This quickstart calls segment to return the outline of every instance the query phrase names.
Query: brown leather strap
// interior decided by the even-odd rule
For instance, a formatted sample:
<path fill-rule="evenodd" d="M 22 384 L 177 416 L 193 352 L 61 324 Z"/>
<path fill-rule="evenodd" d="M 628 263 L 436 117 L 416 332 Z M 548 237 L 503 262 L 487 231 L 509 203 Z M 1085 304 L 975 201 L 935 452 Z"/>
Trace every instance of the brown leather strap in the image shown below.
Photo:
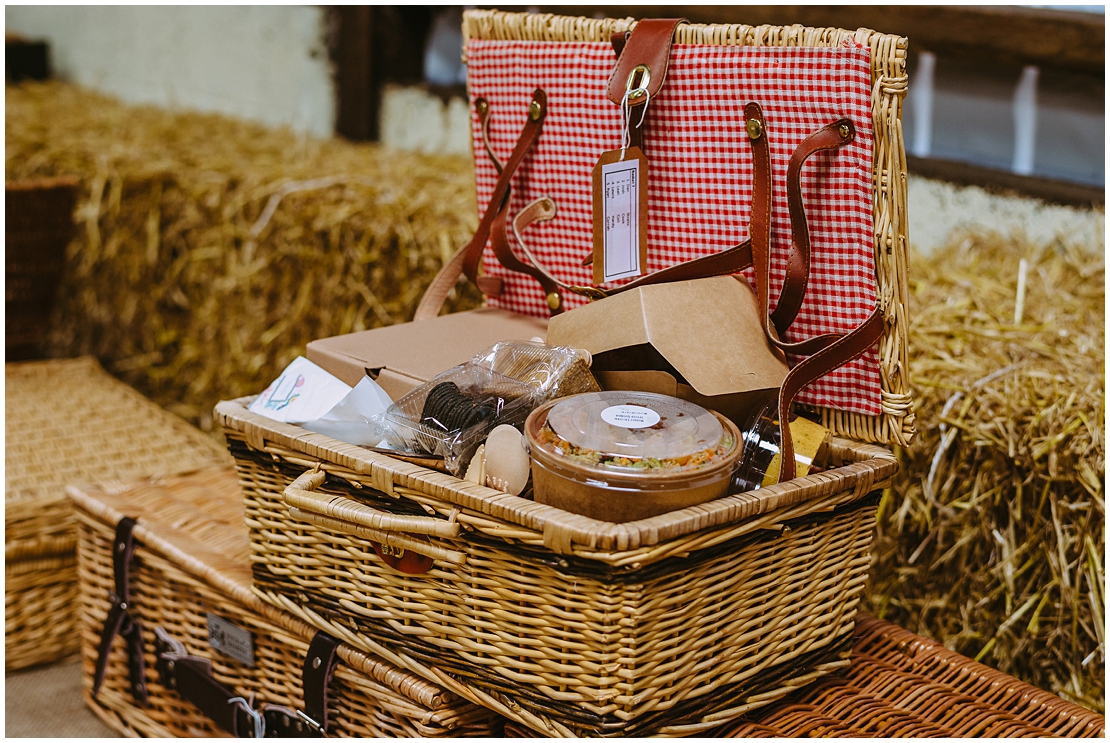
<path fill-rule="evenodd" d="M 750 240 L 739 245 L 692 261 L 683 262 L 641 277 L 620 286 L 609 289 L 593 286 L 585 286 L 563 285 L 567 291 L 593 299 L 600 299 L 627 291 L 645 286 L 669 282 L 736 274 L 752 266 Z"/>
<path fill-rule="evenodd" d="M 531 276 L 539 282 L 546 299 L 548 307 L 552 315 L 561 314 L 564 310 L 564 302 L 559 282 L 544 270 L 536 264 L 530 264 L 520 261 L 515 255 L 509 245 L 507 233 L 507 208 L 503 208 L 496 216 L 491 232 L 490 239 L 495 255 L 501 264 L 511 270 Z"/>
<path fill-rule="evenodd" d="M 523 238 L 522 234 L 527 227 L 536 222 L 548 221 L 554 218 L 557 212 L 554 201 L 550 197 L 544 196 L 535 200 L 522 209 L 513 219 L 511 224 L 516 244 L 520 247 L 526 258 L 541 271 L 543 271 L 536 258 L 531 252 Z M 545 272 L 543 273 L 552 281 L 558 283 L 556 279 Z"/>
<path fill-rule="evenodd" d="M 749 238 L 756 282 L 755 288 L 767 336 L 771 337 L 768 303 L 770 272 L 770 254 L 772 177 L 770 156 L 766 126 L 761 106 L 757 103 L 751 102 L 744 107 L 745 127 L 751 147 L 753 163 L 753 197 L 749 225 Z"/>
<path fill-rule="evenodd" d="M 414 321 L 430 319 L 437 316 L 448 294 L 462 273 L 489 296 L 500 294 L 500 280 L 495 277 L 479 277 L 478 268 L 494 222 L 500 212 L 507 208 L 512 178 L 525 156 L 540 134 L 547 112 L 546 93 L 541 89 L 535 89 L 526 122 L 510 157 L 501 170 L 489 202 L 472 239 L 445 264 L 425 292 L 414 314 Z"/>
<path fill-rule="evenodd" d="M 646 123 L 646 108 L 650 99 L 655 98 L 664 86 L 675 30 L 685 19 L 668 19 L 644 19 L 639 21 L 631 32 L 611 35 L 611 41 L 617 54 L 617 61 L 608 83 L 607 94 L 611 102 L 621 105 L 632 86 L 641 87 L 646 90 L 647 95 L 636 98 L 630 97 L 628 102 L 630 107 L 627 123 L 630 147 L 637 147 L 646 153 L 644 130 Z M 642 81 L 642 86 L 633 81 Z"/>
<path fill-rule="evenodd" d="M 619 105 L 622 101 L 631 75 L 636 68 L 642 66 L 647 68 L 649 78 L 645 87 L 651 99 L 656 97 L 663 86 L 667 72 L 675 28 L 685 20 L 678 18 L 670 19 L 645 19 L 638 21 L 623 45 L 613 72 L 607 85 L 607 94 L 610 101 Z"/>
<path fill-rule="evenodd" d="M 132 695 L 138 705 L 146 706 L 148 701 L 141 625 L 132 612 L 129 589 L 130 578 L 129 573 L 130 563 L 135 547 L 133 532 L 137 522 L 130 518 L 123 518 L 117 526 L 113 546 L 114 591 L 109 595 L 110 605 L 101 635 L 95 668 L 92 694 L 95 699 L 105 679 L 112 646 L 116 636 L 123 636 L 127 642 L 128 666 Z"/>
<path fill-rule="evenodd" d="M 189 655 L 183 643 L 170 635 L 162 627 L 155 627 L 156 666 L 161 683 L 192 704 L 215 724 L 235 737 L 253 738 L 266 737 L 283 737 L 314 738 L 323 737 L 324 729 L 307 715 L 281 705 L 263 704 L 256 709 L 251 706 L 252 702 L 215 679 L 212 674 L 212 662 L 206 658 Z M 323 702 L 326 706 L 326 695 Z"/>
<path fill-rule="evenodd" d="M 781 436 L 781 456 L 780 481 L 784 482 L 793 479 L 796 473 L 793 444 L 789 426 L 782 423 L 789 421 L 790 410 L 797 395 L 808 384 L 859 357 L 880 340 L 884 327 L 881 311 L 877 306 L 872 314 L 857 328 L 845 334 L 830 334 L 811 339 L 809 343 L 820 342 L 821 348 L 794 366 L 788 374 L 780 390 L 778 408 Z"/>
<path fill-rule="evenodd" d="M 510 195 L 512 178 L 527 153 L 538 137 L 547 113 L 546 93 L 541 89 L 535 89 L 525 124 L 513 152 L 500 174 L 489 203 L 474 237 L 467 246 L 465 257 L 463 261 L 463 272 L 472 282 L 476 283 L 481 256 L 486 244 L 493 221 L 505 205 Z"/>
<path fill-rule="evenodd" d="M 779 348 L 806 357 L 792 368 L 781 386 L 778 402 L 781 458 L 780 481 L 792 480 L 796 474 L 793 443 L 789 425 L 790 410 L 797 395 L 806 385 L 860 356 L 881 337 L 883 328 L 881 313 L 877 308 L 867 320 L 854 330 L 844 334 L 828 334 L 793 343 L 782 342 L 775 331 L 784 332 L 794 318 L 803 298 L 808 277 L 800 282 L 791 278 L 791 271 L 809 273 L 809 251 L 808 233 L 800 193 L 800 167 L 813 152 L 842 146 L 855 135 L 850 122 L 842 120 L 823 128 L 806 139 L 793 155 L 788 173 L 790 195 L 793 239 L 792 260 L 780 299 L 789 303 L 779 319 L 784 325 L 775 324 L 768 310 L 770 263 L 770 189 L 754 189 L 750 233 L 752 255 L 757 284 L 756 291 L 767 338 Z M 746 128 L 752 147 L 756 181 L 770 183 L 770 162 L 765 121 L 760 106 L 753 102 L 745 107 Z"/>
<path fill-rule="evenodd" d="M 625 31 L 623 32 L 613 32 L 611 35 L 610 40 L 617 58 L 619 58 L 628 39 L 631 34 L 631 31 Z"/>
<path fill-rule="evenodd" d="M 339 640 L 322 631 L 318 631 L 313 637 L 303 666 L 302 681 L 304 708 L 305 715 L 311 723 L 316 725 L 321 732 L 326 732 L 328 725 L 327 712 L 328 686 L 338 662 L 337 652 Z"/>
<path fill-rule="evenodd" d="M 800 176 L 802 166 L 808 158 L 817 152 L 838 149 L 854 140 L 855 131 L 852 122 L 845 118 L 829 124 L 806 137 L 793 153 L 788 166 L 787 181 L 787 195 L 791 226 L 792 243 L 783 285 L 776 308 L 772 314 L 772 322 L 781 335 L 794 321 L 805 297 L 810 269 L 810 247 L 808 225 L 801 193 Z"/>
<path fill-rule="evenodd" d="M 488 101 L 484 98 L 477 98 L 475 102 L 476 108 L 479 118 L 481 135 L 484 148 L 489 158 L 492 162 L 499 176 L 505 168 L 493 150 L 489 135 L 490 111 L 490 107 Z"/>
<path fill-rule="evenodd" d="M 512 189 L 494 219 L 491 229 L 490 240 L 495 256 L 502 265 L 510 270 L 528 275 L 537 280 L 540 284 L 550 311 L 553 315 L 561 313 L 565 307 L 559 284 L 544 271 L 536 266 L 521 262 L 513 252 L 508 239 L 506 224 Z M 488 142 L 489 105 L 482 106 L 483 100 L 479 99 L 479 110 L 484 142 L 488 153 L 499 173 L 503 170 Z M 482 277 L 479 277 L 479 288 L 483 288 L 480 282 Z M 530 260 L 535 260 L 525 251 Z"/>

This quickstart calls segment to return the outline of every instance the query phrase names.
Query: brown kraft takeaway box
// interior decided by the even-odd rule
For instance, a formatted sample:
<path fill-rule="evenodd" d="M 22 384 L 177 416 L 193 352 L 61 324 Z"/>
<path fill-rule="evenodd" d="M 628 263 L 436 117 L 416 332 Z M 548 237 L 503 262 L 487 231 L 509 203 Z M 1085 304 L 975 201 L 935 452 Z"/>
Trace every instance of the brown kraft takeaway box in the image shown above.
<path fill-rule="evenodd" d="M 310 342 L 307 346 L 307 358 L 349 385 L 355 386 L 364 376 L 370 375 L 394 401 L 437 374 L 464 363 L 480 352 L 501 341 L 529 340 L 546 336 L 547 320 L 492 308 L 481 309 L 441 316 L 425 321 L 404 323 Z"/>
<path fill-rule="evenodd" d="M 550 319 L 547 344 L 586 349 L 593 357 L 593 372 L 604 389 L 636 390 L 676 396 L 717 411 L 741 425 L 755 408 L 773 400 L 789 370 L 783 355 L 765 338 L 755 295 L 744 278 L 726 276 L 645 286 L 617 294 Z"/>

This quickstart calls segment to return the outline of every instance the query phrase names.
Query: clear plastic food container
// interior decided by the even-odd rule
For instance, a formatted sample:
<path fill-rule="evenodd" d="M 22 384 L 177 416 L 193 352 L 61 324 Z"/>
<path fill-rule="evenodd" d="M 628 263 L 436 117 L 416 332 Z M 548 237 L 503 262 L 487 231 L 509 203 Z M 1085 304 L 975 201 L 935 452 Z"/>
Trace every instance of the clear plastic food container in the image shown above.
<path fill-rule="evenodd" d="M 599 520 L 619 522 L 641 519 L 715 499 L 726 494 L 733 469 L 740 454 L 740 432 L 734 424 L 721 415 L 676 397 L 640 392 L 607 391 L 570 396 L 541 405 L 530 414 L 524 427 L 531 454 L 534 500 Z"/>

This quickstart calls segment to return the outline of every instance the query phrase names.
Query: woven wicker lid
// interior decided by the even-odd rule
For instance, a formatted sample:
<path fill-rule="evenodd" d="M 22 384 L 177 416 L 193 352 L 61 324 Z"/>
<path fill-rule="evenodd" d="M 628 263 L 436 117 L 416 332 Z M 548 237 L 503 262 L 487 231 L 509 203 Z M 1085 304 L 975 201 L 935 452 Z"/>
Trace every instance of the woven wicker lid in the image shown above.
<path fill-rule="evenodd" d="M 146 475 L 179 472 L 231 461 L 226 451 L 212 438 L 152 402 L 133 389 L 107 374 L 93 357 L 5 364 L 6 421 L 5 496 L 9 508 L 15 503 L 43 498 L 60 499 L 67 484 L 124 480 Z"/>

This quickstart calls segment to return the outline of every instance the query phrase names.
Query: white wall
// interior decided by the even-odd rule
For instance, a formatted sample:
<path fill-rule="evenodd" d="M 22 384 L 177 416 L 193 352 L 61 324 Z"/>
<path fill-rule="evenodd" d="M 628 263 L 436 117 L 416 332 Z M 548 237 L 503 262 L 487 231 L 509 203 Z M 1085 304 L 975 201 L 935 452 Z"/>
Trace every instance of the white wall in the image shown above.
<path fill-rule="evenodd" d="M 316 6 L 5 6 L 5 31 L 48 41 L 56 77 L 108 93 L 126 102 L 218 112 L 321 136 L 330 136 L 334 131 L 335 95 L 324 37 L 326 11 Z"/>

